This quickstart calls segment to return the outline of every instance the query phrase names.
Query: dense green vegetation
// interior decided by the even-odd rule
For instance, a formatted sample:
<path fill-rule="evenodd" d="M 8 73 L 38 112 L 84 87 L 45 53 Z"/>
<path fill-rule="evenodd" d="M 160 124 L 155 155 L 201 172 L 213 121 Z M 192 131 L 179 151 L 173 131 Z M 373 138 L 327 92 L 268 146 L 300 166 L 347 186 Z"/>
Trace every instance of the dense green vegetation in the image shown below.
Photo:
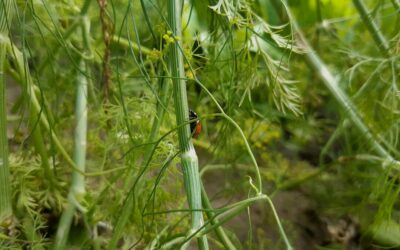
<path fill-rule="evenodd" d="M 207 1 L 155 0 L 1 0 L 0 9 L 0 249 L 378 249 L 397 249 L 400 245 L 399 161 L 400 155 L 400 85 L 400 0 L 355 0 L 351 1 L 317 0 L 290 1 L 282 0 L 211 0 Z M 194 137 L 189 125 L 199 121 L 202 125 L 201 135 Z M 189 110 L 196 111 L 198 118 L 189 118 Z"/>

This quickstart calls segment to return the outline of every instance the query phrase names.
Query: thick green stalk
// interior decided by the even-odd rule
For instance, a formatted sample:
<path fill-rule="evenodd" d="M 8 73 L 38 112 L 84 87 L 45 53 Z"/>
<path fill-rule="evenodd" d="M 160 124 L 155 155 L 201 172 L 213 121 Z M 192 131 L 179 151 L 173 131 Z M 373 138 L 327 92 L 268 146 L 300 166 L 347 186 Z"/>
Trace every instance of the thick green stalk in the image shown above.
<path fill-rule="evenodd" d="M 371 145 L 375 152 L 386 159 L 388 164 L 394 164 L 393 167 L 399 168 L 399 162 L 395 160 L 392 156 L 379 142 L 369 128 L 362 119 L 356 107 L 351 100 L 343 90 L 339 87 L 337 78 L 334 77 L 326 65 L 319 57 L 308 42 L 304 36 L 301 30 L 298 25 L 296 20 L 293 16 L 287 4 L 286 5 L 287 12 L 294 30 L 298 35 L 300 39 L 303 46 L 307 52 L 305 54 L 307 60 L 317 73 L 318 72 L 321 79 L 326 87 L 339 104 L 345 111 L 348 117 L 359 131 L 366 141 L 368 143 Z"/>
<path fill-rule="evenodd" d="M 173 83 L 173 89 L 175 106 L 176 120 L 178 127 L 178 132 L 179 144 L 181 152 L 181 161 L 186 191 L 190 209 L 195 210 L 191 212 L 192 222 L 191 231 L 197 231 L 203 224 L 203 216 L 201 211 L 202 207 L 201 198 L 201 189 L 199 172 L 198 167 L 198 159 L 192 143 L 190 130 L 188 122 L 189 118 L 188 102 L 187 98 L 185 77 L 183 63 L 181 35 L 181 10 L 182 2 L 179 0 L 168 0 L 168 20 L 169 26 L 175 39 L 174 43 L 170 44 L 168 59 L 168 64 Z M 206 236 L 201 236 L 198 240 L 199 249 L 208 249 L 208 244 Z M 188 123 L 185 127 L 181 125 Z"/>
<path fill-rule="evenodd" d="M 12 215 L 11 197 L 11 193 L 9 175 L 8 150 L 7 126 L 6 123 L 7 119 L 6 98 L 5 68 L 5 64 L 8 42 L 8 28 L 11 21 L 11 9 L 13 2 L 12 0 L 2 0 L 0 3 L 0 226 L 4 220 L 8 218 Z"/>
<path fill-rule="evenodd" d="M 76 109 L 76 117 L 77 123 L 75 132 L 74 147 L 74 161 L 77 167 L 80 171 L 85 172 L 86 150 L 87 119 L 87 97 L 88 81 L 87 76 L 82 73 L 79 73 L 78 80 L 77 92 Z M 85 183 L 84 176 L 75 170 L 72 174 L 72 182 L 71 189 L 76 195 L 81 196 L 85 194 Z M 86 64 L 82 59 L 80 65 L 80 70 L 86 73 L 88 72 Z"/>
<path fill-rule="evenodd" d="M 78 78 L 76 109 L 76 121 L 77 123 L 75 131 L 74 146 L 74 161 L 77 167 L 81 172 L 85 172 L 86 146 L 87 118 L 87 86 L 88 84 L 86 76 L 81 72 L 86 72 L 86 65 L 82 58 L 80 65 L 80 70 Z M 73 170 L 72 179 L 68 200 L 69 204 L 62 215 L 57 232 L 56 239 L 55 249 L 64 249 L 66 244 L 75 209 L 84 198 L 85 194 L 85 177 L 79 172 Z"/>
<path fill-rule="evenodd" d="M 85 176 L 80 173 L 85 172 L 87 133 L 87 105 L 89 74 L 86 63 L 84 58 L 81 58 L 80 61 L 77 81 L 76 108 L 75 112 L 76 118 L 76 123 L 74 143 L 74 162 L 78 171 L 72 171 L 72 178 L 69 195 L 68 196 L 68 205 L 61 217 L 56 237 L 56 241 L 54 249 L 65 249 L 74 213 L 77 207 L 84 213 L 84 208 L 79 204 L 84 200 L 85 192 Z M 91 54 L 89 40 L 88 38 L 90 30 L 90 21 L 87 15 L 82 16 L 82 35 L 85 53 Z"/>
<path fill-rule="evenodd" d="M 390 47 L 388 42 L 380 30 L 378 26 L 372 17 L 364 3 L 363 0 L 353 0 L 353 4 L 354 4 L 359 14 L 369 31 L 380 50 L 384 55 L 384 56 L 388 56 Z"/>
<path fill-rule="evenodd" d="M 77 167 L 81 172 L 85 172 L 86 146 L 87 118 L 87 89 L 88 81 L 83 72 L 87 72 L 86 65 L 83 59 L 81 59 L 80 66 L 80 70 L 77 81 L 78 85 L 77 88 L 76 111 L 76 124 L 74 143 L 74 161 Z M 79 204 L 84 199 L 85 193 L 85 177 L 79 172 L 73 170 L 70 191 L 68 198 L 69 203 L 61 217 L 56 237 L 56 241 L 54 249 L 64 249 L 68 238 L 70 228 L 75 211 Z"/>

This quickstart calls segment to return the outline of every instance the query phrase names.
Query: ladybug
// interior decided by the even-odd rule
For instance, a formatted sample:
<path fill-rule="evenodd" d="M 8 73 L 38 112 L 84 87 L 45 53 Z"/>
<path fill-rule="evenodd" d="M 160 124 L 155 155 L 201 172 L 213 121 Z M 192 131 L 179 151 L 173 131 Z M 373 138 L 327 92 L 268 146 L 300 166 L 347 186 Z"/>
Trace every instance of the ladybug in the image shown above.
<path fill-rule="evenodd" d="M 197 138 L 201 131 L 202 126 L 201 125 L 200 120 L 199 122 L 197 113 L 192 110 L 189 110 L 189 119 L 191 120 L 190 125 L 191 133 L 193 138 Z"/>

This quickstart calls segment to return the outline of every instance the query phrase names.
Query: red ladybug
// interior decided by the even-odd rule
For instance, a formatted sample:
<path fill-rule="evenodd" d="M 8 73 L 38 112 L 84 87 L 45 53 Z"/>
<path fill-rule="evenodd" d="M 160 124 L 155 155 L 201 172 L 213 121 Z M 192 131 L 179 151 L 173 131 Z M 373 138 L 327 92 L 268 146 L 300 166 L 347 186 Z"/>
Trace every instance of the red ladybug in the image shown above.
<path fill-rule="evenodd" d="M 189 110 L 189 119 L 191 120 L 190 125 L 191 133 L 193 138 L 197 138 L 201 131 L 202 126 L 199 120 L 197 120 L 198 116 L 193 110 Z"/>

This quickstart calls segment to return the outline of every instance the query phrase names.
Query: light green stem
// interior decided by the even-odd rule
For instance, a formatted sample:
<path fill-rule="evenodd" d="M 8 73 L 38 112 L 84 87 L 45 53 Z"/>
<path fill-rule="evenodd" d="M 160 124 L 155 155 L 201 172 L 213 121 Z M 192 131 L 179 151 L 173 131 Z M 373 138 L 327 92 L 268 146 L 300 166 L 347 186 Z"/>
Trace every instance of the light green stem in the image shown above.
<path fill-rule="evenodd" d="M 76 109 L 76 123 L 77 123 L 75 131 L 74 148 L 74 161 L 77 167 L 81 172 L 85 172 L 86 148 L 87 117 L 87 85 L 88 85 L 86 77 L 82 72 L 86 72 L 86 67 L 85 62 L 81 59 L 80 66 L 80 70 L 78 78 Z M 54 249 L 64 249 L 67 241 L 71 224 L 76 208 L 80 206 L 80 202 L 84 200 L 85 192 L 85 177 L 79 172 L 73 170 L 72 179 L 69 196 L 68 197 L 68 205 L 62 215 L 60 221 L 56 237 L 56 241 Z"/>
<path fill-rule="evenodd" d="M 8 44 L 7 48 L 10 54 L 13 55 L 13 61 L 16 65 L 18 72 L 20 76 L 19 78 L 29 94 L 29 98 L 32 106 L 37 114 L 40 115 L 39 119 L 45 130 L 49 132 L 53 141 L 58 149 L 60 154 L 63 156 L 66 161 L 72 168 L 76 169 L 75 163 L 69 155 L 63 146 L 55 133 L 51 128 L 48 120 L 46 115 L 41 110 L 42 108 L 38 99 L 36 95 L 36 91 L 37 87 L 34 85 L 33 80 L 29 72 L 29 69 L 21 51 L 7 39 L 8 40 Z"/>
<path fill-rule="evenodd" d="M 181 161 L 187 197 L 190 209 L 194 209 L 191 214 L 192 218 L 191 232 L 198 230 L 203 224 L 203 216 L 201 211 L 197 211 L 202 209 L 200 179 L 198 167 L 198 159 L 192 143 L 190 130 L 188 122 L 189 120 L 189 116 L 188 103 L 186 89 L 186 82 L 182 79 L 185 77 L 183 63 L 182 46 L 181 37 L 182 39 L 181 28 L 181 10 L 182 2 L 179 0 L 168 0 L 168 23 L 176 42 L 170 44 L 168 59 L 168 64 L 173 83 L 173 89 L 175 106 L 176 120 L 178 128 L 178 132 L 179 144 L 181 152 Z M 198 238 L 198 249 L 208 249 L 208 243 L 205 235 Z M 180 126 L 184 124 L 187 126 Z"/>
<path fill-rule="evenodd" d="M 73 203 L 69 203 L 63 212 L 63 213 L 60 219 L 59 224 L 57 231 L 54 245 L 53 249 L 58 250 L 62 250 L 66 248 L 66 246 L 70 229 L 72 220 L 75 212 L 76 207 Z"/>
<path fill-rule="evenodd" d="M 362 119 L 356 107 L 344 91 L 339 87 L 337 78 L 334 77 L 324 62 L 319 57 L 317 54 L 309 44 L 298 25 L 287 4 L 285 4 L 286 9 L 294 30 L 297 33 L 300 40 L 307 52 L 305 54 L 307 60 L 314 69 L 319 75 L 322 81 L 342 108 L 344 109 L 348 117 L 359 131 L 366 141 L 371 145 L 375 152 L 386 159 L 388 164 L 383 166 L 391 165 L 396 168 L 399 168 L 399 163 L 392 156 L 378 141 L 375 136 L 370 130 L 369 128 Z"/>
<path fill-rule="evenodd" d="M 115 35 L 112 37 L 113 41 L 113 42 L 126 48 L 131 48 L 136 52 L 138 52 L 139 50 L 139 45 L 133 41 L 129 41 L 125 38 L 118 36 Z M 142 45 L 140 45 L 140 51 L 142 53 L 145 55 L 150 55 L 152 54 L 152 50 Z"/>
<path fill-rule="evenodd" d="M 54 172 L 53 172 L 49 163 L 49 159 L 46 148 L 45 143 L 43 139 L 43 134 L 41 130 L 40 124 L 37 120 L 37 116 L 36 111 L 32 108 L 31 114 L 29 118 L 30 118 L 30 125 L 32 129 L 31 135 L 33 139 L 34 146 L 37 153 L 40 155 L 41 159 L 41 164 L 43 171 L 45 179 L 45 181 L 49 186 L 49 188 L 51 191 L 54 186 L 55 178 Z"/>
<path fill-rule="evenodd" d="M 81 203 L 84 199 L 86 194 L 85 187 L 85 176 L 80 173 L 85 172 L 87 133 L 87 105 L 89 73 L 84 57 L 80 59 L 79 70 L 77 80 L 76 108 L 75 112 L 76 118 L 76 123 L 74 143 L 74 162 L 78 171 L 72 171 L 72 179 L 70 188 L 70 192 L 68 196 L 68 205 L 62 215 L 60 221 L 56 236 L 56 241 L 54 249 L 65 249 L 72 221 L 76 208 L 80 208 L 81 212 L 85 212 L 85 210 Z M 82 18 L 82 36 L 85 53 L 90 54 L 90 46 L 88 37 L 90 32 L 90 20 L 85 14 Z"/>
<path fill-rule="evenodd" d="M 85 172 L 86 150 L 87 118 L 87 97 L 88 81 L 87 76 L 83 75 L 83 73 L 79 73 L 78 80 L 77 92 L 76 109 L 76 119 L 77 124 L 75 132 L 74 149 L 74 161 L 77 167 L 80 171 Z M 75 170 L 72 175 L 72 183 L 71 187 L 74 193 L 78 195 L 82 195 L 85 194 L 85 183 L 84 176 Z M 80 66 L 80 70 L 85 73 L 89 72 L 87 71 L 85 62 L 81 59 Z"/>
<path fill-rule="evenodd" d="M 362 20 L 368 29 L 374 40 L 377 45 L 382 53 L 385 55 L 383 56 L 388 56 L 390 47 L 388 42 L 380 30 L 378 26 L 369 12 L 363 1 L 364 0 L 353 0 L 353 4 L 354 4 Z"/>

